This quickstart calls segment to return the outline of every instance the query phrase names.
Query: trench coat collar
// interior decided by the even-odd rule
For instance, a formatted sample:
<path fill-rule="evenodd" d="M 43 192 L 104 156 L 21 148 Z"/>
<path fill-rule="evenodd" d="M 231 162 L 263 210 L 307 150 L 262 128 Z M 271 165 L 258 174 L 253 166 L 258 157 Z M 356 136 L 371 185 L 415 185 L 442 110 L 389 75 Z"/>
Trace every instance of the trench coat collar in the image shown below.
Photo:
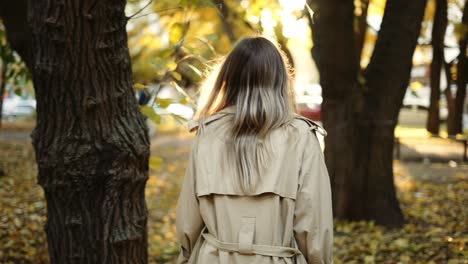
<path fill-rule="evenodd" d="M 220 114 L 222 113 L 233 114 L 236 112 L 236 107 L 237 109 L 236 105 L 231 105 L 229 106 L 228 106 L 224 108 L 217 112 L 217 113 L 221 113 Z"/>
<path fill-rule="evenodd" d="M 190 132 L 194 131 L 195 129 L 199 127 L 201 121 L 205 124 L 209 123 L 218 119 L 226 115 L 233 114 L 235 114 L 236 110 L 236 106 L 235 105 L 231 105 L 226 107 L 215 113 L 202 120 L 189 120 L 187 125 Z"/>

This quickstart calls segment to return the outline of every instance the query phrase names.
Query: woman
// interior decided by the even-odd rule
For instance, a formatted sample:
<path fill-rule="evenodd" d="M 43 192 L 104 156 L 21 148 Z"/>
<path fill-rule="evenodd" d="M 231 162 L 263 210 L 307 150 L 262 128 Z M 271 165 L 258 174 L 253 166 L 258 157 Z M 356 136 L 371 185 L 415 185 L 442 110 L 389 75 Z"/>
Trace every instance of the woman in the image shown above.
<path fill-rule="evenodd" d="M 204 105 L 198 115 L 199 119 L 188 125 L 191 130 L 197 130 L 177 207 L 177 239 L 181 246 L 178 263 L 221 264 L 242 263 L 332 263 L 332 244 L 333 230 L 330 183 L 322 152 L 315 132 L 327 133 L 312 121 L 295 114 L 294 94 L 290 84 L 289 69 L 281 52 L 272 42 L 262 37 L 250 37 L 240 41 L 225 59 Z"/>

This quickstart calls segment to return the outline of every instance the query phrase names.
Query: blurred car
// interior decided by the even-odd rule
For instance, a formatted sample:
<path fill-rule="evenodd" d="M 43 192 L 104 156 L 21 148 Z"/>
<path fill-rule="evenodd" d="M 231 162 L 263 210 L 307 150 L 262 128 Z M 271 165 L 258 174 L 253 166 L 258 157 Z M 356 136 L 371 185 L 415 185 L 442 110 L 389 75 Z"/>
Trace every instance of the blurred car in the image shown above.
<path fill-rule="evenodd" d="M 416 89 L 407 88 L 403 101 L 403 107 L 407 108 L 411 108 L 416 110 L 420 109 L 424 110 L 428 110 L 430 105 L 430 93 L 431 95 L 430 87 L 425 86 L 420 88 Z M 442 120 L 446 120 L 448 115 L 448 111 L 447 107 L 446 98 L 442 91 L 441 92 L 439 108 L 439 115 Z"/>
<path fill-rule="evenodd" d="M 3 99 L 2 117 L 9 119 L 20 117 L 30 117 L 34 115 L 36 111 L 36 99 L 25 99 L 21 97 L 17 96 L 7 97 Z"/>
<path fill-rule="evenodd" d="M 424 109 L 428 109 L 430 104 L 430 87 L 426 86 L 425 86 L 418 89 L 411 89 L 409 86 L 406 90 L 405 95 L 403 99 L 403 107 L 414 108 Z"/>
<path fill-rule="evenodd" d="M 321 107 L 319 104 L 307 103 L 298 103 L 298 110 L 299 114 L 312 120 L 317 121 L 321 121 Z"/>
<path fill-rule="evenodd" d="M 320 85 L 316 84 L 311 84 L 304 89 L 304 93 L 296 97 L 296 101 L 298 108 L 299 114 L 312 120 L 317 121 L 321 121 L 321 106 L 323 99 L 321 95 L 322 90 Z"/>

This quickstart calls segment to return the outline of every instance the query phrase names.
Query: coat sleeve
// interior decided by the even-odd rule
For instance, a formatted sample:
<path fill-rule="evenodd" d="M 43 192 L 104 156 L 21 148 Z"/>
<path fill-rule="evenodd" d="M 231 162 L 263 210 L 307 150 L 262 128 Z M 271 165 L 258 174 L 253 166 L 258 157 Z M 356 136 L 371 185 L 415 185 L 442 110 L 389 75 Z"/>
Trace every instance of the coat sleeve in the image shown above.
<path fill-rule="evenodd" d="M 197 143 L 197 138 L 195 138 L 192 147 L 182 186 L 177 205 L 176 216 L 177 241 L 180 247 L 180 251 L 177 263 L 187 263 L 193 251 L 195 245 L 200 235 L 202 230 L 205 225 L 201 216 L 199 209 L 198 197 L 196 195 L 195 186 L 196 172 L 195 167 Z"/>
<path fill-rule="evenodd" d="M 333 263 L 332 251 L 333 241 L 333 222 L 331 196 L 331 189 L 329 175 L 324 161 L 324 157 L 317 138 L 316 134 L 310 131 L 306 137 L 305 149 L 303 155 L 299 178 L 299 182 L 294 219 L 294 235 L 299 249 L 303 254 L 309 264 L 329 264 Z"/>

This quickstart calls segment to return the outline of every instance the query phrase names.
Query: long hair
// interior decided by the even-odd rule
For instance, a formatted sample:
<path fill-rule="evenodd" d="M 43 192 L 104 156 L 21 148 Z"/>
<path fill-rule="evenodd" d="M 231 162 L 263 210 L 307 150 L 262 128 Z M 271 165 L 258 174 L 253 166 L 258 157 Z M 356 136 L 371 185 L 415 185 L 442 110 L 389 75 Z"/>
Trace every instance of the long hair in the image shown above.
<path fill-rule="evenodd" d="M 251 192 L 259 181 L 263 167 L 271 156 L 265 144 L 265 139 L 269 132 L 290 121 L 295 109 L 294 94 L 291 83 L 291 69 L 282 51 L 271 41 L 263 37 L 247 37 L 238 42 L 219 67 L 214 84 L 209 86 L 210 91 L 206 95 L 205 102 L 198 111 L 197 115 L 200 120 L 229 106 L 235 106 L 236 110 L 234 116 L 232 134 L 228 143 L 228 159 L 235 164 L 240 185 L 244 192 Z"/>

